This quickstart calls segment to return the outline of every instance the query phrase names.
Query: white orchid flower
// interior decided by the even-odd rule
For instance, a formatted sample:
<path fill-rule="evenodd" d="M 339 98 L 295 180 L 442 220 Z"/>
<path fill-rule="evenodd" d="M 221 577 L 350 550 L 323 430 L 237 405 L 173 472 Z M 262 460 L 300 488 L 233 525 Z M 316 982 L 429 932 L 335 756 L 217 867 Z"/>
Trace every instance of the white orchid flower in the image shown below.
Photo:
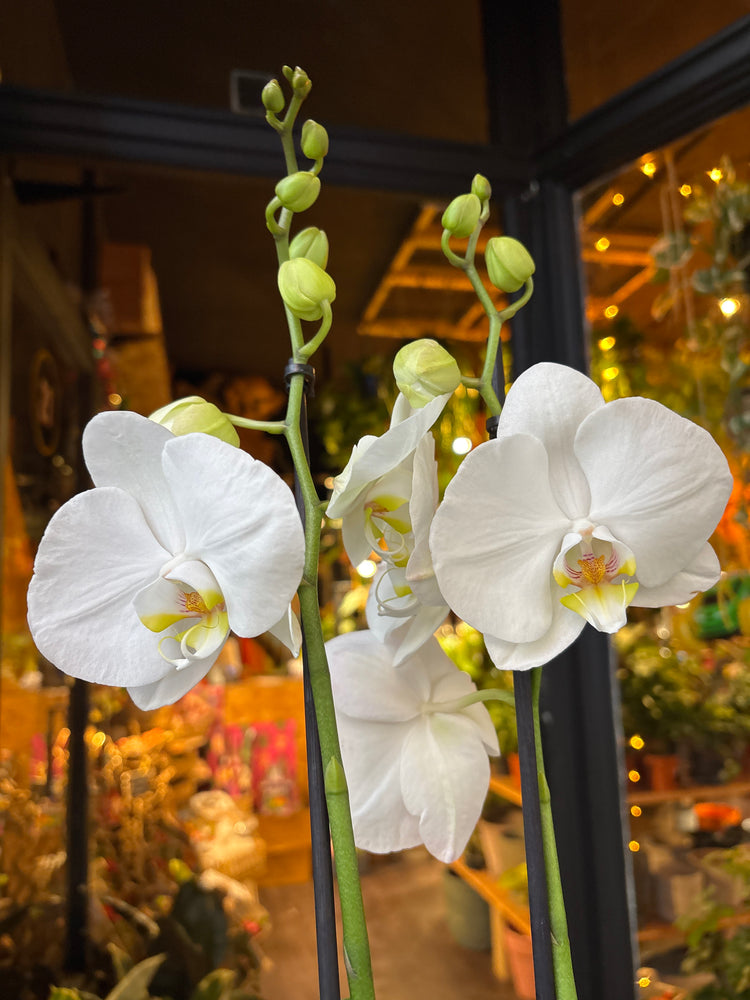
<path fill-rule="evenodd" d="M 708 540 L 719 520 L 731 492 L 732 478 L 722 452 L 706 431 L 653 401 L 640 398 L 619 399 L 606 405 L 594 383 L 578 372 L 555 364 L 538 364 L 520 376 L 511 389 L 499 420 L 497 439 L 480 445 L 461 464 L 432 523 L 430 543 L 438 585 L 453 611 L 484 634 L 489 653 L 498 667 L 524 670 L 551 660 L 574 640 L 587 620 L 599 630 L 612 633 L 625 623 L 627 605 L 654 607 L 683 603 L 715 583 L 721 571 Z"/>
<path fill-rule="evenodd" d="M 343 544 L 350 559 L 355 566 L 368 557 L 371 551 L 386 546 L 391 563 L 404 566 L 408 560 L 410 549 L 407 538 L 411 530 L 409 511 L 414 455 L 418 446 L 442 411 L 451 393 L 437 397 L 420 409 L 413 410 L 404 396 L 400 393 L 394 408 L 390 428 L 381 437 L 365 436 L 355 446 L 345 469 L 335 478 L 332 496 L 327 509 L 327 517 L 342 519 Z"/>
<path fill-rule="evenodd" d="M 412 462 L 412 479 L 408 492 L 408 534 L 402 537 L 401 547 L 409 555 L 405 566 L 390 564 L 387 551 L 382 553 L 384 560 L 372 582 L 366 606 L 367 624 L 379 641 L 390 644 L 394 654 L 394 665 L 398 666 L 431 636 L 446 618 L 449 609 L 441 594 L 435 577 L 429 546 L 429 530 L 438 502 L 437 464 L 434 457 L 435 443 L 431 434 L 425 434 L 415 449 Z"/>
<path fill-rule="evenodd" d="M 348 785 L 356 845 L 376 853 L 386 853 L 424 844 L 434 856 L 447 863 L 459 857 L 479 817 L 489 784 L 489 754 L 498 754 L 497 735 L 484 704 L 461 705 L 464 698 L 477 690 L 469 677 L 454 665 L 432 637 L 399 668 L 394 668 L 391 651 L 366 630 L 338 636 L 326 643 L 343 761 Z"/>
<path fill-rule="evenodd" d="M 248 638 L 272 629 L 293 640 L 296 635 L 288 607 L 301 578 L 304 558 L 304 535 L 291 491 L 272 470 L 242 451 L 210 435 L 198 433 L 177 437 L 155 422 L 130 412 L 109 412 L 94 417 L 83 434 L 83 455 L 96 488 L 74 497 L 54 514 L 39 547 L 28 597 L 29 624 L 39 651 L 69 675 L 105 684 L 126 686 L 137 706 L 148 710 L 177 700 L 209 671 L 231 630 Z"/>

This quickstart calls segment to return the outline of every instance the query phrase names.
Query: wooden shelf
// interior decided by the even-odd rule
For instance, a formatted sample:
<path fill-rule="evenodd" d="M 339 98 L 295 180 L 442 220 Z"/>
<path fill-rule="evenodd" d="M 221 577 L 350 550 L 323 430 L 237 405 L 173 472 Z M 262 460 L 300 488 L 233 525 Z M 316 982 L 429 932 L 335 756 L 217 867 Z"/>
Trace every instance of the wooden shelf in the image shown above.
<path fill-rule="evenodd" d="M 529 911 L 527 907 L 519 903 L 515 898 L 498 886 L 495 879 L 484 870 L 470 869 L 461 858 L 449 866 L 465 881 L 492 907 L 496 910 L 519 932 L 527 935 L 531 934 Z"/>
<path fill-rule="evenodd" d="M 648 805 L 677 801 L 697 801 L 702 800 L 715 801 L 727 797 L 750 794 L 750 781 L 741 781 L 720 785 L 713 785 L 679 788 L 662 791 L 657 791 L 645 789 L 641 791 L 634 790 L 628 793 L 627 800 L 629 804 Z"/>
<path fill-rule="evenodd" d="M 521 807 L 521 791 L 508 776 L 491 775 L 489 787 L 492 792 L 506 799 L 516 805 Z"/>

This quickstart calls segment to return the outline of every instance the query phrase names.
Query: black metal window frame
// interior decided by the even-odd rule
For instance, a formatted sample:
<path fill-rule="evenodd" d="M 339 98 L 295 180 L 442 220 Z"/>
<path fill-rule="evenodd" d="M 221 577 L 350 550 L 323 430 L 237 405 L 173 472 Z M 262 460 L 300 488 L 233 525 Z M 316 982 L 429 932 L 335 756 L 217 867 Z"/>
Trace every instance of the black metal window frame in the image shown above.
<path fill-rule="evenodd" d="M 750 17 L 744 18 L 577 121 L 568 124 L 557 0 L 539 0 L 523 5 L 483 0 L 491 143 L 472 145 L 331 127 L 332 151 L 325 168 L 330 183 L 444 197 L 463 191 L 475 172 L 485 173 L 503 202 L 504 229 L 526 242 L 538 265 L 538 289 L 531 303 L 514 321 L 514 353 L 517 372 L 542 359 L 587 368 L 575 199 L 580 188 L 639 157 L 750 102 Z M 545 738 L 580 999 L 634 1000 L 635 914 L 625 846 L 626 821 L 617 722 L 619 709 L 606 638 L 587 629 L 579 641 L 546 672 L 543 696 Z M 49 155 L 84 161 L 110 160 L 252 176 L 274 176 L 282 165 L 274 138 L 258 119 L 217 111 L 113 98 L 90 97 L 2 85 L 0 89 L 0 149 L 6 155 Z"/>

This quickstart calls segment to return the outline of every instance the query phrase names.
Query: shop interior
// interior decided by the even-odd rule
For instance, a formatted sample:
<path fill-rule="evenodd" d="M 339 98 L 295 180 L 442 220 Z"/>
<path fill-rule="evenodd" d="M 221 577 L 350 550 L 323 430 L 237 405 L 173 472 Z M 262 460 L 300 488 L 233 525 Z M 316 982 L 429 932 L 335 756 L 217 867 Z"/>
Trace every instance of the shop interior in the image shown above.
<path fill-rule="evenodd" d="M 56 508 L 89 485 L 79 449 L 82 429 L 94 411 L 128 409 L 146 415 L 176 398 L 196 394 L 251 420 L 275 420 L 285 408 L 283 371 L 289 352 L 264 212 L 275 178 L 106 156 L 19 149 L 2 155 L 0 445 L 3 462 L 0 670 L 0 972 L 10 1000 L 46 1000 L 54 986 L 70 986 L 72 997 L 105 997 L 132 967 L 166 951 L 148 996 L 199 1000 L 198 983 L 222 969 L 211 997 L 274 1000 L 317 997 L 302 666 L 273 636 L 230 640 L 206 679 L 172 707 L 141 713 L 120 689 L 70 681 L 37 653 L 26 623 L 25 595 L 39 539 Z M 576 192 L 582 307 L 581 353 L 607 401 L 636 394 L 653 398 L 707 428 L 725 451 L 736 489 L 713 540 L 725 572 L 719 586 L 684 607 L 635 611 L 611 644 L 615 729 L 624 835 L 622 850 L 634 939 L 633 994 L 648 1000 L 732 1000 L 750 995 L 750 499 L 750 110 L 741 107 L 588 183 Z M 355 128 L 386 145 L 394 136 L 486 146 L 492 141 L 486 80 L 488 3 L 382 5 L 367 14 L 332 1 L 310 7 L 294 1 L 283 30 L 255 3 L 250 28 L 239 5 L 186 3 L 181 24 L 168 4 L 43 1 L 38 16 L 16 6 L 0 46 L 2 86 L 104 96 L 259 117 L 259 87 L 287 61 L 303 64 L 314 80 L 314 117 L 339 129 Z M 464 279 L 442 257 L 440 216 L 451 194 L 376 182 L 325 184 L 313 220 L 327 231 L 338 290 L 334 328 L 316 362 L 316 392 L 309 411 L 312 465 L 323 500 L 361 435 L 382 433 L 396 392 L 390 365 L 401 344 L 425 335 L 446 343 L 468 368 L 480 366 L 487 323 Z M 446 867 L 419 849 L 395 856 L 360 855 L 377 985 L 383 997 L 412 996 L 415 976 L 430 997 L 534 998 L 514 714 L 498 701 L 491 708 L 501 748 L 482 817 L 462 859 Z M 650 4 L 648 13 L 563 0 L 558 15 L 572 122 L 744 17 L 746 5 Z M 323 529 L 319 588 L 327 637 L 363 627 L 365 602 L 378 557 L 350 565 L 335 521 Z M 451 472 L 487 435 L 476 392 L 461 390 L 434 429 L 440 463 Z M 493 668 L 479 633 L 451 616 L 437 633 L 442 647 L 479 686 L 512 688 L 512 676 Z M 292 482 L 292 467 L 281 441 L 258 431 L 241 431 L 241 446 Z M 522 349 L 512 324 L 502 332 L 508 381 Z M 482 239 L 507 231 L 500 198 Z M 595 803 L 585 821 L 596 828 Z"/>

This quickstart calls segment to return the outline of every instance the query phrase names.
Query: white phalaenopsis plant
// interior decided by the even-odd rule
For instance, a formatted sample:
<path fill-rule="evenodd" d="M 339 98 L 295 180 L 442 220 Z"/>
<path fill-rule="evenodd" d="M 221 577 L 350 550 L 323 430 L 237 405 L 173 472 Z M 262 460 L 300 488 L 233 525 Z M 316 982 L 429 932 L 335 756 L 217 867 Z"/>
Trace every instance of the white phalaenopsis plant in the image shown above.
<path fill-rule="evenodd" d="M 278 281 L 291 341 L 286 418 L 265 423 L 225 414 L 195 398 L 179 401 L 147 419 L 127 412 L 95 416 L 84 433 L 83 451 L 94 485 L 56 512 L 40 545 L 29 595 L 29 621 L 39 650 L 70 676 L 127 687 L 137 705 L 146 709 L 173 702 L 208 673 L 230 632 L 252 637 L 270 629 L 296 652 L 300 628 L 289 604 L 297 590 L 307 649 L 307 672 L 319 735 L 329 828 L 313 830 L 324 854 L 333 839 L 351 1000 L 374 1000 L 355 845 L 382 852 L 423 844 L 445 862 L 459 857 L 481 812 L 498 739 L 482 700 L 512 697 L 500 690 L 480 691 L 443 653 L 433 635 L 451 610 L 483 633 L 490 655 L 499 668 L 525 670 L 546 663 L 573 641 L 587 622 L 608 633 L 625 624 L 627 607 L 682 603 L 717 581 L 719 563 L 708 542 L 728 499 L 732 479 L 722 453 L 705 431 L 649 400 L 626 398 L 606 405 L 595 385 L 582 374 L 557 365 L 538 365 L 519 377 L 502 408 L 494 387 L 506 384 L 498 358 L 501 325 L 527 302 L 533 291 L 534 260 L 517 240 L 497 236 L 486 243 L 485 264 L 496 288 L 520 296 L 499 313 L 475 267 L 478 238 L 489 213 L 490 184 L 481 175 L 443 214 L 443 252 L 472 285 L 490 321 L 485 360 L 479 377 L 464 375 L 448 352 L 432 340 L 405 346 L 396 358 L 395 375 L 400 392 L 388 431 L 361 439 L 335 484 L 326 515 L 341 522 L 345 549 L 355 565 L 374 554 L 380 564 L 365 610 L 369 629 L 333 638 L 324 649 L 316 583 L 322 506 L 309 468 L 300 420 L 312 370 L 308 361 L 329 333 L 336 287 L 327 272 L 328 242 L 324 232 L 309 226 L 291 239 L 293 216 L 315 204 L 328 143 L 324 127 L 308 120 L 301 132 L 301 148 L 311 167 L 298 170 L 293 125 L 312 84 L 302 69 L 283 68 L 293 94 L 288 104 L 278 80 L 262 91 L 268 121 L 281 137 L 287 169 L 266 209 L 266 223 L 277 249 Z M 497 436 L 467 456 L 440 504 L 432 428 L 458 384 L 477 390 L 498 422 Z M 530 859 L 530 882 L 548 879 L 550 920 L 539 932 L 551 937 L 557 1000 L 575 1000 L 575 991 L 560 884 L 548 794 L 533 814 L 524 788 L 525 823 L 539 826 L 544 858 Z M 294 463 L 305 528 L 289 488 L 273 471 L 236 447 L 236 425 L 284 436 Z M 525 769 L 546 788 L 538 731 L 539 670 L 532 670 L 531 699 Z M 449 245 L 454 237 L 468 241 L 460 255 Z M 321 324 L 306 336 L 302 322 Z"/>

